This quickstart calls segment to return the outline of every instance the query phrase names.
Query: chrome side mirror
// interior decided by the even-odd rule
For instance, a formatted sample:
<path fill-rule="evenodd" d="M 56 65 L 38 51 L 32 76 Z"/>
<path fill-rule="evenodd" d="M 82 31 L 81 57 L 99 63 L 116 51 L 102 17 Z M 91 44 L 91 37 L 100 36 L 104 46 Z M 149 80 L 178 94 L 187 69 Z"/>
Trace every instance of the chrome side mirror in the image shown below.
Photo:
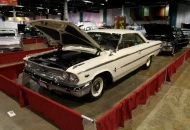
<path fill-rule="evenodd" d="M 116 51 L 115 50 L 109 49 L 109 56 L 112 56 L 114 51 L 115 53 Z"/>

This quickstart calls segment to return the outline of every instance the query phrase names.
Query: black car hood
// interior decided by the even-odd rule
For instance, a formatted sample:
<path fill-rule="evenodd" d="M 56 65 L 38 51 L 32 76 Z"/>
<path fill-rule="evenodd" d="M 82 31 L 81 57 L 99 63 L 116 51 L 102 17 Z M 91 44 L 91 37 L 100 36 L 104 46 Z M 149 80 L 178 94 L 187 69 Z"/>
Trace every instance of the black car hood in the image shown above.
<path fill-rule="evenodd" d="M 80 30 L 77 26 L 70 22 L 58 20 L 42 19 L 40 20 L 36 20 L 29 23 L 30 26 L 34 27 L 58 43 L 62 45 L 73 45 L 71 44 L 79 45 L 79 46 L 83 45 L 91 47 L 96 48 L 101 51 L 103 51 L 103 48 L 95 41 L 86 33 L 82 30 Z"/>
<path fill-rule="evenodd" d="M 172 29 L 170 25 L 164 24 L 144 24 L 144 27 L 146 31 L 147 36 L 148 35 L 162 35 L 173 36 Z"/>

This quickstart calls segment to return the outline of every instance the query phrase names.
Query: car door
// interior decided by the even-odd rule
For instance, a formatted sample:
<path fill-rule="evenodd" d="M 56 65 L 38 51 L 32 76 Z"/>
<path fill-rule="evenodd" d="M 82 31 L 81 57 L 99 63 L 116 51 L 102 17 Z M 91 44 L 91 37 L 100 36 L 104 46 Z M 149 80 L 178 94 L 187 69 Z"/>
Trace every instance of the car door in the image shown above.
<path fill-rule="evenodd" d="M 140 45 L 136 45 L 135 38 L 136 33 L 129 33 L 127 34 L 123 34 L 122 37 L 120 44 L 118 45 L 117 52 L 114 56 L 117 60 L 114 62 L 118 65 L 117 66 L 115 70 L 115 74 L 116 76 L 115 78 L 116 80 L 131 72 L 137 68 L 139 67 L 140 62 L 139 62 L 141 50 L 141 45 L 139 48 L 138 46 Z"/>

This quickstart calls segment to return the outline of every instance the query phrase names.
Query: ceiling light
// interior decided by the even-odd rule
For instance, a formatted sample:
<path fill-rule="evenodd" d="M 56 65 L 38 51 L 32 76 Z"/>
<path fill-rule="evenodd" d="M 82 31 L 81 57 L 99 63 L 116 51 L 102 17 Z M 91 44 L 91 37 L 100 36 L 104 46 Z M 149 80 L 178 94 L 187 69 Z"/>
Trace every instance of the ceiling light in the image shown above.
<path fill-rule="evenodd" d="M 35 7 L 38 9 L 45 9 L 42 7 Z"/>
<path fill-rule="evenodd" d="M 101 5 L 104 5 L 104 3 L 101 3 Z"/>
<path fill-rule="evenodd" d="M 16 7 L 25 7 L 21 5 L 20 5 L 16 5 Z"/>
<path fill-rule="evenodd" d="M 92 1 L 84 0 L 82 0 L 86 3 L 94 3 Z"/>
<path fill-rule="evenodd" d="M 57 10 L 59 9 L 55 9 L 53 10 Z"/>

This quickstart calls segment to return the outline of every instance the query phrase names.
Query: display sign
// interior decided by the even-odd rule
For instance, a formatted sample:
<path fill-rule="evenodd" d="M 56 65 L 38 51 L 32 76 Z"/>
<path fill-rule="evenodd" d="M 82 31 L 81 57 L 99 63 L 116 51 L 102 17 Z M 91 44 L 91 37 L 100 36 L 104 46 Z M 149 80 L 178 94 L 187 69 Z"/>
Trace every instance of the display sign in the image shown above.
<path fill-rule="evenodd" d="M 124 16 L 115 16 L 114 19 L 114 28 L 117 29 L 125 29 L 126 23 L 126 17 Z"/>
<path fill-rule="evenodd" d="M 8 112 L 7 112 L 10 117 L 16 116 L 16 115 L 13 110 Z"/>
<path fill-rule="evenodd" d="M 11 5 L 17 5 L 17 0 L 0 0 L 0 4 Z"/>

